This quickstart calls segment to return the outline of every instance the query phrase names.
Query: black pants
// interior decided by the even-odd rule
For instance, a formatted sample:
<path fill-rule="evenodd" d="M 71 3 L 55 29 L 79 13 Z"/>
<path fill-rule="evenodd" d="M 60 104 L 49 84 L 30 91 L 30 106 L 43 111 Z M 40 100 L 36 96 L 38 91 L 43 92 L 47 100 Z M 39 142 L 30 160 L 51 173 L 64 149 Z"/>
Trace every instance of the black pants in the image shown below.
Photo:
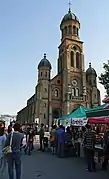
<path fill-rule="evenodd" d="M 76 144 L 75 142 L 76 152 L 77 156 L 80 157 L 80 143 L 78 141 Z"/>
<path fill-rule="evenodd" d="M 86 149 L 88 148 L 85 149 L 86 153 L 87 165 L 89 171 L 95 171 L 96 170 L 95 166 L 94 155 L 94 151 L 91 149 Z"/>
<path fill-rule="evenodd" d="M 43 138 L 40 138 L 40 150 L 43 150 Z"/>
<path fill-rule="evenodd" d="M 57 151 L 58 157 L 62 157 L 63 159 L 64 155 L 64 142 L 58 142 L 58 146 Z"/>
<path fill-rule="evenodd" d="M 104 153 L 104 160 L 102 164 L 102 168 L 106 170 L 108 165 L 109 155 L 109 149 L 107 149 Z"/>

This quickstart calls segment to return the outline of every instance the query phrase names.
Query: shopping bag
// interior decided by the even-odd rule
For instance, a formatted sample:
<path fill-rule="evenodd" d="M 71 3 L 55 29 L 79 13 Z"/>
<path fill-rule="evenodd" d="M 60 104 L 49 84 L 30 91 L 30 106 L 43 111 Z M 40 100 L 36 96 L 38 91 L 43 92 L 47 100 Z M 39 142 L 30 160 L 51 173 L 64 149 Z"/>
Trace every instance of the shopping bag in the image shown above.
<path fill-rule="evenodd" d="M 11 147 L 12 145 L 13 133 L 12 131 L 10 139 L 10 144 L 3 149 L 3 153 L 5 157 L 6 156 L 11 153 L 12 153 L 12 148 Z"/>

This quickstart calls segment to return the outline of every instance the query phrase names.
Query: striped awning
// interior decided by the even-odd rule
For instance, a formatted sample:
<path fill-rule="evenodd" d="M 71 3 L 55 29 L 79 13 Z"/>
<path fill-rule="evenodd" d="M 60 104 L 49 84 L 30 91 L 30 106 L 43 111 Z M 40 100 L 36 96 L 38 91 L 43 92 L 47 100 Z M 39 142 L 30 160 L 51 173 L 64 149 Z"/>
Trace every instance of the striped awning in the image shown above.
<path fill-rule="evenodd" d="M 104 103 L 109 103 L 109 96 L 105 98 L 101 101 Z"/>

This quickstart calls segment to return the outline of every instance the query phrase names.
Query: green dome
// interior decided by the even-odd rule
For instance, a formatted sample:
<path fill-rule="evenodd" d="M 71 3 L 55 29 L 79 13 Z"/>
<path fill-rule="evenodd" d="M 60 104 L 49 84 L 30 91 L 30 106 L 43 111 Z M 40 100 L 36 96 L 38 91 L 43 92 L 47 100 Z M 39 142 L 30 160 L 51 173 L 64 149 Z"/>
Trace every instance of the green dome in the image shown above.
<path fill-rule="evenodd" d="M 86 71 L 86 75 L 88 76 L 93 75 L 97 77 L 97 74 L 94 68 L 91 67 L 91 63 L 89 63 L 89 67 Z"/>
<path fill-rule="evenodd" d="M 79 22 L 79 20 L 77 16 L 73 13 L 72 13 L 70 9 L 69 9 L 68 13 L 64 16 L 61 22 L 61 24 L 65 22 L 66 21 L 70 20 L 74 20 Z"/>

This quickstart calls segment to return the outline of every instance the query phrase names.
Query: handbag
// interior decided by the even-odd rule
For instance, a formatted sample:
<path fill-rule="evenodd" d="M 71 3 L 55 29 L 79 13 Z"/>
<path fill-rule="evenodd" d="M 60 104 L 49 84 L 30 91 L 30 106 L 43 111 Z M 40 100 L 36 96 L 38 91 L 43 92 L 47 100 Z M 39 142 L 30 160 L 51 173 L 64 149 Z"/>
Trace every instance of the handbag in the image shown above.
<path fill-rule="evenodd" d="M 10 144 L 3 149 L 3 153 L 5 157 L 6 156 L 10 154 L 11 152 L 12 154 L 12 148 L 11 147 L 12 145 L 13 133 L 12 131 L 10 139 Z"/>
<path fill-rule="evenodd" d="M 54 142 L 55 141 L 55 137 L 53 135 L 50 139 L 50 142 Z"/>

